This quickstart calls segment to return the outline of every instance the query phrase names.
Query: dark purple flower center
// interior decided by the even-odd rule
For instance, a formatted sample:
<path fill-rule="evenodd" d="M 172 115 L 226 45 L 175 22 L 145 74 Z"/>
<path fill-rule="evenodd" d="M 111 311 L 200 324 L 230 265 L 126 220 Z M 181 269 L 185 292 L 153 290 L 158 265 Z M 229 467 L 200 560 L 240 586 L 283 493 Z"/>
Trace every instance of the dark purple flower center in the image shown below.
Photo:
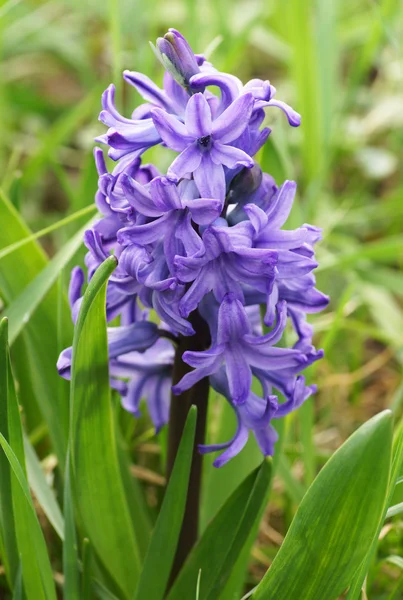
<path fill-rule="evenodd" d="M 198 139 L 198 143 L 201 148 L 206 150 L 211 148 L 211 142 L 212 144 L 211 136 L 209 135 L 205 136 L 204 136 Z"/>

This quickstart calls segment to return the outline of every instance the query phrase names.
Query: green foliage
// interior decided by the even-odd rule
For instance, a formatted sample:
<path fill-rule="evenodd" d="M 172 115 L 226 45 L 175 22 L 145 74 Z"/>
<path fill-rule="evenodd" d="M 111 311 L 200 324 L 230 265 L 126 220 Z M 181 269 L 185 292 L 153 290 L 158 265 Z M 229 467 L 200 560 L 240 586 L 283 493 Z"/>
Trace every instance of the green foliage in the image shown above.
<path fill-rule="evenodd" d="M 5 548 L 10 551 L 7 555 L 9 559 L 9 579 L 14 582 L 17 575 L 16 566 L 21 569 L 23 583 L 26 594 L 39 600 L 56 600 L 55 590 L 50 562 L 42 530 L 39 523 L 30 494 L 25 467 L 25 458 L 21 422 L 8 353 L 7 332 L 7 320 L 3 319 L 0 325 L 0 361 L 2 389 L 2 406 L 0 428 L 4 433 L 0 433 L 0 444 L 4 453 L 1 463 L 2 499 L 1 524 L 2 537 L 5 541 Z"/>
<path fill-rule="evenodd" d="M 189 556 L 186 563 L 169 594 L 168 600 L 177 600 L 191 596 L 195 589 L 195 584 L 200 570 L 200 578 L 198 596 L 199 600 L 219 597 L 220 591 L 224 589 L 231 572 L 234 573 L 234 565 L 244 546 L 254 522 L 259 522 L 262 510 L 267 502 L 271 477 L 271 466 L 270 462 L 264 462 L 261 467 L 252 472 L 236 489 L 208 526 L 200 540 Z"/>
<path fill-rule="evenodd" d="M 185 510 L 193 451 L 197 411 L 196 407 L 191 407 L 186 422 L 172 473 L 164 498 L 145 559 L 135 596 L 135 600 L 146 598 L 153 600 L 158 600 L 163 597 L 173 563 Z"/>
<path fill-rule="evenodd" d="M 302 597 L 307 600 L 334 600 L 349 586 L 357 569 L 365 558 L 378 527 L 382 514 L 389 481 L 392 439 L 392 415 L 390 411 L 384 411 L 360 427 L 329 460 L 307 492 L 297 511 L 283 544 L 266 576 L 262 580 L 253 596 L 256 600 L 273 597 L 292 600 Z"/>
<path fill-rule="evenodd" d="M 114 432 L 112 403 L 109 382 L 105 307 L 107 279 L 117 265 L 115 257 L 110 257 L 96 272 L 85 293 L 74 333 L 71 387 L 71 412 L 70 445 L 73 495 L 83 529 L 90 540 L 100 561 L 124 597 L 130 597 L 140 570 L 140 558 L 120 471 Z M 113 519 L 104 517 L 113 514 Z"/>

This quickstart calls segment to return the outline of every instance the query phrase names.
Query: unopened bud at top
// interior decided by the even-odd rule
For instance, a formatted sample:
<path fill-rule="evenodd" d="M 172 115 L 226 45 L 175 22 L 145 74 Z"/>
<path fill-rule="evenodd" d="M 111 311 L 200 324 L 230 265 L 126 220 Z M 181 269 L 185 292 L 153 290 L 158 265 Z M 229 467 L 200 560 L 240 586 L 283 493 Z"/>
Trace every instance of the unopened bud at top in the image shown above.
<path fill-rule="evenodd" d="M 200 71 L 196 58 L 191 48 L 185 38 L 175 29 L 171 29 L 161 38 L 157 38 L 156 47 L 152 46 L 157 56 L 165 68 L 177 82 L 185 88 L 189 88 L 189 81 L 191 77 Z"/>

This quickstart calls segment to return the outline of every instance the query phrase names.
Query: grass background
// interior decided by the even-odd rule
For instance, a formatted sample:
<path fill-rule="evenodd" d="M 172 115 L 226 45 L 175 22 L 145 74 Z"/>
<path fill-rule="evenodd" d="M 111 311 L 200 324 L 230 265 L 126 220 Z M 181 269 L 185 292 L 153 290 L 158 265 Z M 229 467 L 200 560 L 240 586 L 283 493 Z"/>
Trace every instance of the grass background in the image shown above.
<path fill-rule="evenodd" d="M 285 423 L 285 440 L 278 454 L 278 476 L 253 554 L 248 583 L 253 585 L 270 565 L 305 489 L 332 452 L 367 418 L 389 406 L 399 419 L 403 413 L 402 363 L 403 359 L 403 273 L 403 213 L 401 168 L 403 141 L 403 3 L 397 0 L 297 0 L 193 2 L 181 0 L 157 1 L 109 0 L 105 2 L 69 0 L 44 2 L 9 0 L 0 6 L 0 112 L 3 120 L 0 141 L 0 179 L 2 191 L 31 230 L 54 229 L 39 240 L 47 256 L 52 257 L 90 217 L 97 179 L 92 157 L 93 138 L 104 130 L 97 120 L 101 93 L 112 80 L 117 86 L 119 107 L 129 115 L 141 98 L 121 80 L 122 69 L 143 71 L 160 83 L 163 72 L 147 44 L 172 26 L 180 29 L 197 52 L 206 51 L 218 69 L 236 74 L 245 81 L 253 77 L 269 79 L 278 90 L 277 97 L 288 102 L 303 115 L 302 127 L 291 130 L 280 112 L 267 110 L 267 123 L 274 131 L 260 158 L 264 169 L 279 180 L 296 179 L 300 188 L 289 226 L 307 222 L 324 228 L 324 239 L 318 250 L 318 287 L 332 297 L 327 313 L 313 317 L 317 347 L 325 347 L 326 357 L 309 375 L 318 384 L 319 393 Z M 42 367 L 39 377 L 50 381 L 59 348 L 71 344 L 71 328 L 59 315 L 71 265 L 83 259 L 82 249 L 55 276 L 56 282 L 29 322 L 36 343 L 24 343 L 16 330 L 13 351 L 25 426 L 50 478 L 54 475 L 57 450 L 52 439 L 53 424 L 47 417 L 55 399 L 50 384 L 39 381 L 32 357 L 38 353 Z M 119 414 L 124 436 L 132 451 L 134 474 L 141 480 L 151 509 L 157 509 L 162 495 L 165 432 L 155 439 L 146 415 L 138 422 Z M 368 580 L 369 599 L 400 598 L 400 569 L 382 560 L 390 555 L 403 553 L 403 522 L 397 517 L 384 527 L 377 557 Z M 210 456 L 205 461 L 204 496 L 202 519 L 204 526 L 241 478 L 259 462 L 259 456 L 252 441 L 244 453 L 221 471 L 212 471 Z M 16 251 L 0 258 L 0 293 L 5 306 L 35 277 L 34 258 Z M 230 435 L 234 425 L 224 404 L 211 402 L 210 433 L 212 438 Z M 27 229 L 13 230 L 2 212 L 0 246 L 6 247 L 27 235 Z M 145 157 L 164 169 L 171 158 L 164 149 L 152 149 Z M 48 540 L 53 552 L 55 572 L 60 566 L 60 551 L 49 530 Z M 45 267 L 46 259 L 35 244 L 38 263 Z M 60 395 L 67 394 L 63 381 L 57 389 Z"/>

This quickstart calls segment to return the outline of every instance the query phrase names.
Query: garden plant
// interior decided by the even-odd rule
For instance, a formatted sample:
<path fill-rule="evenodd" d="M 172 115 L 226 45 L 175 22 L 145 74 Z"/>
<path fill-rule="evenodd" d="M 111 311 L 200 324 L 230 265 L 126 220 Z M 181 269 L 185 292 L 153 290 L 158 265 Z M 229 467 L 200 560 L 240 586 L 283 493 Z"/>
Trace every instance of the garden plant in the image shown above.
<path fill-rule="evenodd" d="M 189 29 L 192 43 L 172 27 L 151 45 L 122 60 L 122 6 L 111 1 L 110 16 L 114 81 L 103 91 L 95 79 L 89 96 L 56 121 L 34 152 L 18 143 L 6 158 L 0 193 L 0 294 L 3 312 L 0 327 L 0 598 L 6 599 L 263 600 L 396 600 L 403 595 L 402 521 L 403 437 L 401 365 L 403 318 L 399 297 L 403 286 L 399 265 L 403 238 L 397 226 L 402 213 L 393 155 L 364 146 L 356 162 L 387 170 L 380 200 L 361 204 L 362 184 L 348 183 L 352 170 L 331 127 L 336 51 L 332 44 L 338 17 L 327 2 L 319 2 L 315 11 L 295 0 L 285 11 L 291 38 L 287 43 L 258 24 L 263 12 L 234 41 L 226 28 L 199 55 L 197 28 Z M 52 185 L 44 184 L 48 167 L 70 205 L 69 215 L 33 232 L 24 192 L 46 190 L 52 207 Z M 258 67 L 245 68 L 247 40 L 258 48 L 259 33 L 286 55 L 299 92 L 293 99 L 287 82 Z M 383 47 L 384 30 L 367 21 L 372 37 L 352 69 L 344 106 L 379 74 L 371 72 L 377 51 Z M 32 16 L 44 24 L 47 4 L 32 14 L 11 1 L 3 7 L 5 65 L 14 56 L 6 32 L 19 22 L 22 39 Z M 99 122 L 86 130 L 85 151 L 66 142 L 97 110 L 100 103 Z M 373 23 L 397 23 L 394 2 L 380 2 Z M 35 111 L 34 95 L 24 102 L 11 78 L 8 95 L 17 99 L 13 111 Z M 283 33 L 279 2 L 274 9 L 271 32 Z M 186 7 L 189 18 L 196 19 L 197 9 Z M 371 392 L 366 378 L 379 382 Z M 400 147 L 398 133 L 389 146 Z M 213 58 L 220 48 L 220 69 Z M 309 36 L 318 35 L 320 51 Z"/>

